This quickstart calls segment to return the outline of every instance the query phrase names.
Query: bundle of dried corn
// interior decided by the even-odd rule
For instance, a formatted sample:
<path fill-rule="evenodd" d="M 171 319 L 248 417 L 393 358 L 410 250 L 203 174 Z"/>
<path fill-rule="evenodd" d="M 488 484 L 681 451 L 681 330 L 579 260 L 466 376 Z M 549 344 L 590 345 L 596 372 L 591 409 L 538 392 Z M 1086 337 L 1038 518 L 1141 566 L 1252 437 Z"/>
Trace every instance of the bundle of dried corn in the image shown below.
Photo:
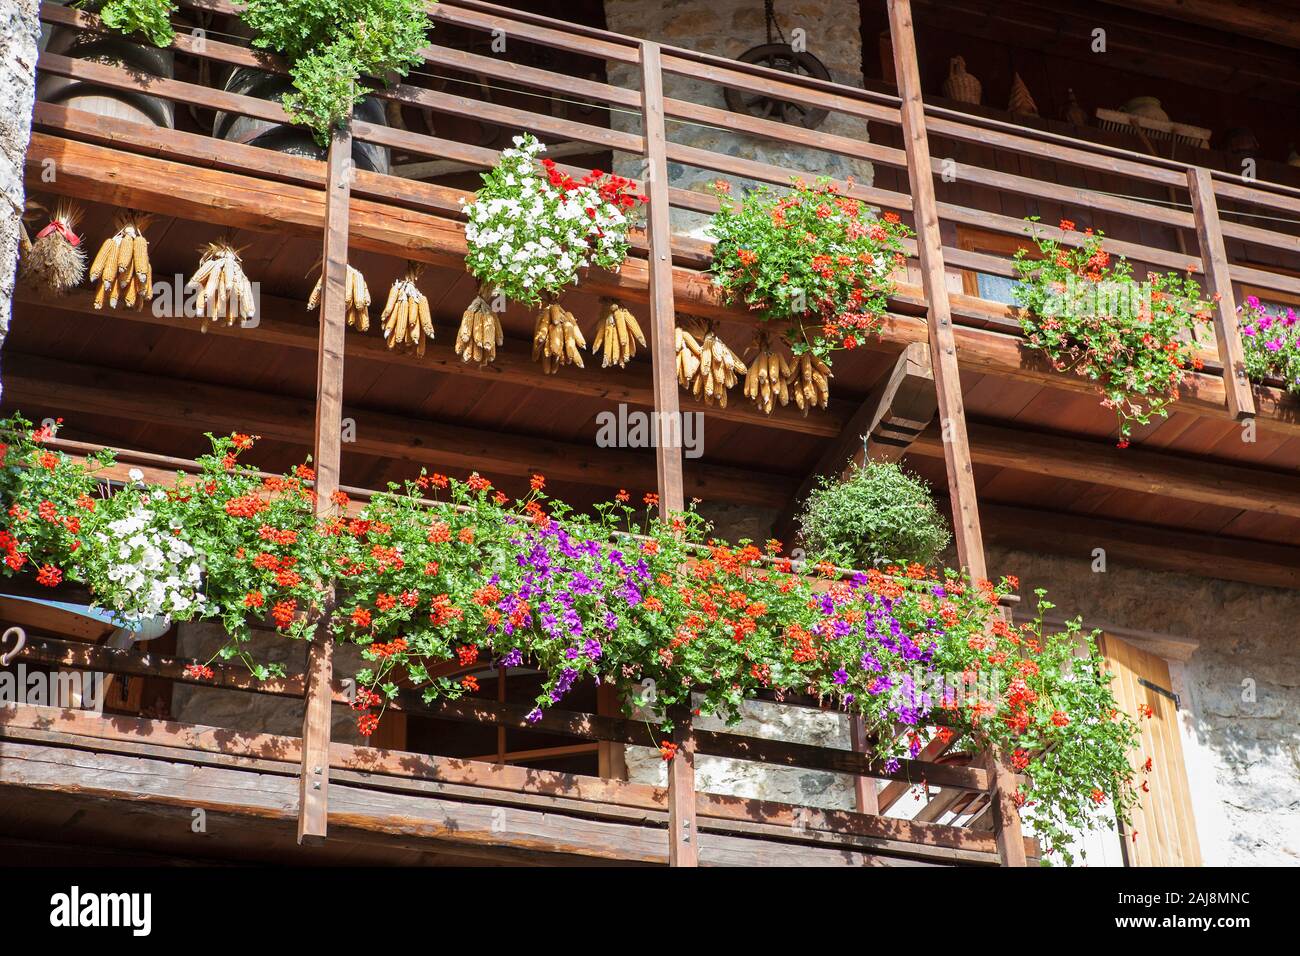
<path fill-rule="evenodd" d="M 503 344 L 504 338 L 500 318 L 487 301 L 496 293 L 488 284 L 480 285 L 477 296 L 463 314 L 454 347 L 455 352 L 466 362 L 474 361 L 481 366 L 486 366 L 495 360 L 497 347 Z"/>
<path fill-rule="evenodd" d="M 548 302 L 539 312 L 535 326 L 532 355 L 535 361 L 540 361 L 546 374 L 554 374 L 562 365 L 571 364 L 583 369 L 584 365 L 580 350 L 586 347 L 585 339 L 573 315 L 556 302 Z"/>
<path fill-rule="evenodd" d="M 85 272 L 85 254 L 75 228 L 81 217 L 81 208 L 71 201 L 61 201 L 47 224 L 26 249 L 20 264 L 19 279 L 23 284 L 39 293 L 62 296 L 82 283 Z M 38 203 L 30 208 L 43 209 Z"/>
<path fill-rule="evenodd" d="M 361 272 L 349 264 L 346 268 L 345 295 L 346 325 L 360 332 L 367 332 L 370 323 L 368 309 L 371 302 L 371 298 L 368 286 Z M 323 275 L 318 279 L 309 297 L 307 307 L 309 311 L 319 307 L 323 285 Z"/>
<path fill-rule="evenodd" d="M 790 366 L 787 381 L 797 405 L 806 418 L 809 409 L 816 407 L 827 408 L 829 397 L 829 379 L 833 376 L 829 367 L 810 350 L 796 356 Z"/>
<path fill-rule="evenodd" d="M 691 320 L 686 327 L 678 326 L 675 332 L 677 358 L 676 363 L 678 382 L 696 398 L 710 404 L 716 403 L 725 408 L 727 404 L 727 390 L 737 383 L 737 374 L 746 371 L 745 363 L 718 336 L 713 324 Z"/>
<path fill-rule="evenodd" d="M 401 348 L 408 351 L 414 351 L 420 358 L 424 355 L 427 341 L 431 340 L 435 333 L 428 299 L 419 289 L 416 283 L 424 267 L 418 263 L 408 262 L 405 274 L 392 284 L 382 316 L 384 338 L 389 349 Z"/>
<path fill-rule="evenodd" d="M 97 286 L 93 303 L 95 309 L 102 309 L 106 299 L 110 308 L 117 308 L 120 301 L 125 307 L 140 309 L 152 296 L 152 270 L 147 241 L 143 232 L 152 217 L 145 214 L 126 212 L 116 218 L 117 232 L 105 240 L 92 263 L 88 280 L 93 285 Z"/>
<path fill-rule="evenodd" d="M 637 343 L 645 348 L 647 341 L 635 317 L 615 300 L 605 298 L 603 302 L 602 315 L 592 345 L 592 354 L 602 354 L 602 368 L 617 364 L 621 369 L 635 356 Z"/>
<path fill-rule="evenodd" d="M 745 372 L 744 395 L 754 401 L 758 408 L 766 414 L 771 415 L 777 401 L 783 406 L 788 405 L 790 398 L 789 382 L 793 374 L 792 366 L 784 353 L 774 346 L 773 336 L 761 329 L 756 332 L 752 342 L 745 352 L 746 358 L 752 353 L 757 353 Z"/>
<path fill-rule="evenodd" d="M 201 330 L 206 332 L 208 326 L 224 320 L 228 326 L 233 326 L 237 319 L 242 325 L 255 316 L 256 306 L 252 285 L 242 268 L 242 263 L 238 251 L 227 237 L 208 243 L 202 253 L 198 268 L 186 288 L 197 292 L 195 305 L 196 313 L 203 320 Z"/>

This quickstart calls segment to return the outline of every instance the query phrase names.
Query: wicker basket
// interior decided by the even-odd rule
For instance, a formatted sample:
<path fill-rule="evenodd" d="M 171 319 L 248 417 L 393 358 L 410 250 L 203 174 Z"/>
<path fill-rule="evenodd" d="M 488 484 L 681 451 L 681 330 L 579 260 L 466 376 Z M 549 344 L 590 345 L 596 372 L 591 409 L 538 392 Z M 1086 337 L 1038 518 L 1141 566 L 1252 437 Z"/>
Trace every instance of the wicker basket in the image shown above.
<path fill-rule="evenodd" d="M 943 93 L 946 98 L 956 101 L 973 104 L 980 104 L 982 94 L 982 85 L 978 79 L 966 71 L 964 58 L 959 55 L 950 59 L 950 72 L 943 85 Z"/>

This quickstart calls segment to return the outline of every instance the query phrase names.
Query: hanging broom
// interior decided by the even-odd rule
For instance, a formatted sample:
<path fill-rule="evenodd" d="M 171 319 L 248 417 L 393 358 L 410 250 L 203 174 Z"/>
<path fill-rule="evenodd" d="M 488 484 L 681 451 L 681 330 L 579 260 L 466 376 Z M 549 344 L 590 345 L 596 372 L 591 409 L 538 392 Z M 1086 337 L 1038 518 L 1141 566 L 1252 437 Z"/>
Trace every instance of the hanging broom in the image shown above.
<path fill-rule="evenodd" d="M 413 350 L 421 358 L 424 354 L 427 341 L 435 336 L 428 299 L 419 289 L 416 283 L 423 269 L 423 264 L 408 262 L 405 274 L 392 284 L 382 316 L 384 337 L 389 349 L 401 348 L 407 351 Z"/>
<path fill-rule="evenodd" d="M 127 211 L 116 218 L 117 232 L 105 240 L 92 263 L 88 280 L 96 289 L 93 308 L 102 310 L 106 297 L 110 308 L 117 308 L 119 301 L 129 308 L 141 309 L 145 301 L 152 298 L 152 269 L 144 231 L 152 216 Z"/>
<path fill-rule="evenodd" d="M 488 301 L 495 291 L 486 282 L 479 289 L 475 299 L 463 314 L 454 347 L 455 352 L 466 362 L 474 361 L 481 366 L 486 366 L 495 360 L 497 346 L 503 344 L 504 338 L 500 318 L 492 309 Z"/>
<path fill-rule="evenodd" d="M 368 309 L 371 303 L 371 298 L 368 286 L 361 272 L 349 264 L 346 270 L 345 297 L 346 325 L 360 332 L 368 331 L 370 322 Z M 307 305 L 309 311 L 319 307 L 323 283 L 323 274 L 318 279 L 310 295 Z"/>
<path fill-rule="evenodd" d="M 233 326 L 237 320 L 242 323 L 254 317 L 256 305 L 251 284 L 243 270 L 238 251 L 228 239 L 224 237 L 215 242 L 208 243 L 202 252 L 198 269 L 185 288 L 197 290 L 196 312 L 203 320 L 202 331 L 206 331 L 210 323 L 214 324 L 224 319 L 228 326 Z"/>
<path fill-rule="evenodd" d="M 42 294 L 61 296 L 80 285 L 85 274 L 85 254 L 75 228 L 81 217 L 81 208 L 75 203 L 63 199 L 59 204 L 49 222 L 35 237 L 21 262 L 20 279 L 24 284 Z M 32 208 L 44 208 L 36 204 Z"/>

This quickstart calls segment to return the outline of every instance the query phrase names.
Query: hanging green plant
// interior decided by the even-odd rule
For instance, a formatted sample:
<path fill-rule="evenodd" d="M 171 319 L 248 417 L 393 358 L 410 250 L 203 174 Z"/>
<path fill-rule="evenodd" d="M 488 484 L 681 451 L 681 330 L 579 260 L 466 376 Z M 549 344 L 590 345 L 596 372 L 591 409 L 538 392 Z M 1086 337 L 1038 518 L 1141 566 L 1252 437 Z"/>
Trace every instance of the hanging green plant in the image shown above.
<path fill-rule="evenodd" d="M 1119 447 L 1127 447 L 1134 424 L 1148 424 L 1153 416 L 1165 417 L 1189 369 L 1202 367 L 1190 331 L 1210 318 L 1199 284 L 1187 273 L 1148 273 L 1145 283 L 1136 281 L 1125 257 L 1112 258 L 1102 247 L 1104 234 L 1087 228 L 1076 248 L 1038 234 L 1036 217 L 1029 218 L 1037 253 L 1019 249 L 1014 260 L 1019 280 L 1014 290 L 1027 347 L 1043 350 L 1057 371 L 1069 370 L 1098 383 L 1104 395 L 1102 405 L 1115 409 L 1120 425 Z M 1074 223 L 1063 219 L 1059 228 L 1072 233 Z"/>
<path fill-rule="evenodd" d="M 311 128 L 321 146 L 327 144 L 331 130 L 338 126 L 367 91 L 362 77 L 382 77 L 392 72 L 402 76 L 421 61 L 420 51 L 425 44 L 429 24 L 425 0 L 248 0 L 240 18 L 257 33 L 252 45 L 280 54 L 288 61 L 295 91 L 282 102 L 293 120 Z"/>
<path fill-rule="evenodd" d="M 126 35 L 141 34 L 157 47 L 169 47 L 174 38 L 174 31 L 169 18 L 176 8 L 170 0 L 74 0 L 72 6 L 98 14 L 105 25 Z"/>

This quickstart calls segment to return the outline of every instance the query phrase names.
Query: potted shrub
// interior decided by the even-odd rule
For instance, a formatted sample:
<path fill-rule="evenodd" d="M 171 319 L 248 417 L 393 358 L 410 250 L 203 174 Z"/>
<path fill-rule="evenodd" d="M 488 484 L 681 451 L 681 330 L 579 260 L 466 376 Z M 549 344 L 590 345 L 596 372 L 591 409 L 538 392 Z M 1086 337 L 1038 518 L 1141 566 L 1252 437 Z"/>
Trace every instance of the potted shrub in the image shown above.
<path fill-rule="evenodd" d="M 801 538 L 807 553 L 850 567 L 864 568 L 892 564 L 932 564 L 951 539 L 946 521 L 936 507 L 928 484 L 893 463 L 869 462 L 843 481 L 823 477 L 808 497 L 799 520 Z"/>
<path fill-rule="evenodd" d="M 1288 307 L 1284 313 L 1267 310 L 1256 296 L 1248 296 L 1240 309 L 1240 329 L 1247 372 L 1252 380 L 1279 379 L 1290 393 L 1300 395 L 1300 318 L 1294 310 Z"/>

